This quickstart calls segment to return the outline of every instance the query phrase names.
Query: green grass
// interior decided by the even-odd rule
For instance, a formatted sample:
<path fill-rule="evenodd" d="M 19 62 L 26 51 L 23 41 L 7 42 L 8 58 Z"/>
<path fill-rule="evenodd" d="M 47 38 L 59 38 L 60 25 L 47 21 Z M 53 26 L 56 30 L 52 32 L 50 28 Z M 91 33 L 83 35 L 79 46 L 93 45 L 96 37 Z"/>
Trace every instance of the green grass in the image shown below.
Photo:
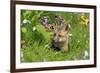
<path fill-rule="evenodd" d="M 24 10 L 22 10 L 21 13 L 21 28 L 25 27 L 27 30 L 27 32 L 22 32 L 21 30 L 21 40 L 23 40 L 26 42 L 23 44 L 22 45 L 26 46 L 23 48 L 22 46 L 21 50 L 23 53 L 23 60 L 24 58 L 23 62 L 37 62 L 54 61 L 60 61 L 75 60 L 75 59 L 82 60 L 83 58 L 83 53 L 85 49 L 87 49 L 89 54 L 89 48 L 90 50 L 89 43 L 89 25 L 87 26 L 85 26 L 80 23 L 81 21 L 80 17 L 81 13 L 63 12 L 57 12 L 41 11 Z M 56 14 L 63 16 L 67 22 L 71 24 L 71 28 L 70 33 L 72 33 L 72 38 L 71 36 L 69 42 L 69 47 L 70 51 L 67 53 L 61 52 L 63 51 L 59 51 L 53 50 L 55 49 L 51 47 L 51 35 L 54 33 L 51 31 L 47 31 L 44 27 L 40 22 L 40 17 L 45 16 L 49 16 L 49 18 L 51 19 L 50 22 L 51 23 L 56 21 L 53 19 L 53 16 Z M 27 26 L 23 25 L 22 21 L 24 20 L 22 19 L 27 19 L 31 21 L 31 23 Z M 36 31 L 32 32 L 32 28 L 35 27 L 36 27 Z M 83 13 L 88 16 L 90 15 L 88 13 Z"/>

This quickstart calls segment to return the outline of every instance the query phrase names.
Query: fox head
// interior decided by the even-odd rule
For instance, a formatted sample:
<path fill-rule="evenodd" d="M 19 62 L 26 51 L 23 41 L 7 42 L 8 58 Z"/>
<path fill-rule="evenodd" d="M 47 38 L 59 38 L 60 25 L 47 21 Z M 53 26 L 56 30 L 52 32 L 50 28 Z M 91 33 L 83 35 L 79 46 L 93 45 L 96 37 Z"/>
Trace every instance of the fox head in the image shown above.
<path fill-rule="evenodd" d="M 66 26 L 60 27 L 59 27 L 55 30 L 54 31 L 54 39 L 53 37 L 54 42 L 62 42 L 66 40 L 68 36 L 69 30 L 69 26 L 67 24 Z"/>
<path fill-rule="evenodd" d="M 59 26 L 61 27 L 58 26 L 54 31 L 53 39 L 53 43 L 54 47 L 56 47 L 63 51 L 67 51 L 66 52 L 68 51 L 68 46 L 69 32 L 69 28 L 70 30 L 69 24 L 64 25 L 66 26 Z"/>

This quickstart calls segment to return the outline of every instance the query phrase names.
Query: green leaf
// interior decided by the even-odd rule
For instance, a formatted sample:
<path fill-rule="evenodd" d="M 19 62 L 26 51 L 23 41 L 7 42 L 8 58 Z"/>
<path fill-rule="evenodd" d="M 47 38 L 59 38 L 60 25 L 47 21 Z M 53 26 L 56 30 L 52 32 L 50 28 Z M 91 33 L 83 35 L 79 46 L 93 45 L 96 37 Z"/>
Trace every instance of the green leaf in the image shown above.
<path fill-rule="evenodd" d="M 25 33 L 27 32 L 27 29 L 24 27 L 22 27 L 22 32 Z"/>

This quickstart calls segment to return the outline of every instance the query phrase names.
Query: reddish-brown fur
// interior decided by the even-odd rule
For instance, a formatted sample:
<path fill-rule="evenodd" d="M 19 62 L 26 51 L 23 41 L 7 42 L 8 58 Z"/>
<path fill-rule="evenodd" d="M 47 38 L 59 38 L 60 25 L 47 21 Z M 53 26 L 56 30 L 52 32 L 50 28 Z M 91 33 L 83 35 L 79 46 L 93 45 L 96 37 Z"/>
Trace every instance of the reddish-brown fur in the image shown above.
<path fill-rule="evenodd" d="M 54 47 L 58 48 L 63 51 L 66 52 L 68 52 L 69 48 L 68 45 L 69 41 L 68 43 L 69 35 L 69 29 L 67 25 L 63 27 L 58 27 L 54 32 L 54 34 L 52 38 L 52 43 Z"/>

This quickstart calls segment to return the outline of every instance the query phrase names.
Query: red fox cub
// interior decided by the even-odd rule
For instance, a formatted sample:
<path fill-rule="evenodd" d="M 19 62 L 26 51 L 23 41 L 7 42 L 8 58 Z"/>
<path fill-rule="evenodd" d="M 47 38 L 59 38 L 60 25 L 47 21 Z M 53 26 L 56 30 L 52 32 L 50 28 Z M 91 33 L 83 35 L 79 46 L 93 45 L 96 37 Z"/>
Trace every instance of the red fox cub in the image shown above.
<path fill-rule="evenodd" d="M 69 27 L 70 29 L 69 25 L 66 24 L 65 26 L 56 28 L 53 35 L 52 40 L 52 44 L 54 47 L 59 49 L 64 52 L 68 52 L 69 48 L 68 46 L 69 42 Z"/>

